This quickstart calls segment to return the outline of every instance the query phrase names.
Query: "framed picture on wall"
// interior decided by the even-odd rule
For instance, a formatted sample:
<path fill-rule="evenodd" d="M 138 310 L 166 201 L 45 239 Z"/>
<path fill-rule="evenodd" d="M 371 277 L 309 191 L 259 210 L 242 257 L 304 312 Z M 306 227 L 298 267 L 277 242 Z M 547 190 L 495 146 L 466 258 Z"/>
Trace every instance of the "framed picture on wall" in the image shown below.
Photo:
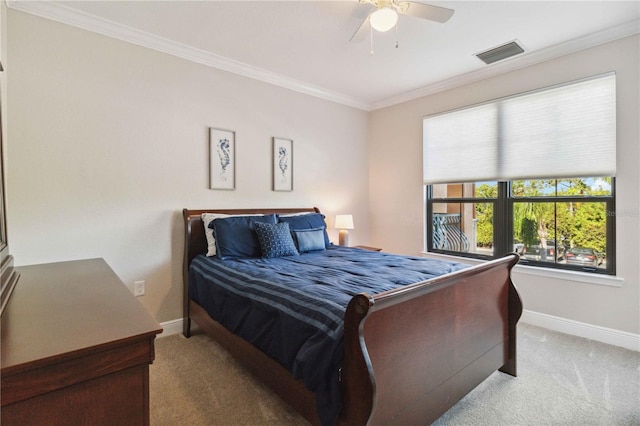
<path fill-rule="evenodd" d="M 210 145 L 210 189 L 235 190 L 235 131 L 211 128 L 209 129 Z"/>
<path fill-rule="evenodd" d="M 273 168 L 273 191 L 293 191 L 293 141 L 286 139 L 275 137 L 273 139 L 272 168 Z"/>

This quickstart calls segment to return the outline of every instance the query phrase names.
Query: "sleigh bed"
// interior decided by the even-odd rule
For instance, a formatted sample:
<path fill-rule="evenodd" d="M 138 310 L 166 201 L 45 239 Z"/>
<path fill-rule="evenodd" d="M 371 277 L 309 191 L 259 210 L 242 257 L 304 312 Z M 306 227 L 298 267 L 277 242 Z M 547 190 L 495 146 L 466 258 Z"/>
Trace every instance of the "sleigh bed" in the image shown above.
<path fill-rule="evenodd" d="M 311 251 L 284 259 L 222 260 L 206 255 L 209 249 L 202 213 L 226 215 L 276 215 L 276 222 L 286 220 L 278 218 L 304 213 L 319 217 L 318 208 L 285 209 L 183 210 L 185 241 L 183 277 L 184 283 L 184 336 L 190 337 L 192 320 L 292 407 L 313 424 L 430 424 L 438 418 L 496 370 L 516 376 L 516 325 L 522 311 L 522 304 L 510 277 L 511 268 L 518 262 L 518 256 L 514 254 L 473 267 L 450 262 L 432 261 L 440 275 L 413 283 L 403 282 L 378 293 L 354 292 L 344 303 L 341 321 L 324 334 L 334 333 L 339 338 L 326 351 L 327 362 L 316 354 L 312 365 L 328 364 L 327 386 L 316 392 L 309 390 L 308 369 L 304 374 L 296 357 L 293 369 L 279 349 L 272 350 L 273 333 L 288 336 L 290 331 L 313 326 L 319 329 L 326 327 L 336 303 L 324 300 L 324 282 L 315 287 L 303 282 L 304 299 L 318 311 L 307 318 L 290 307 L 304 304 L 292 297 L 297 291 L 297 278 L 309 263 L 313 282 L 320 276 L 337 276 L 336 280 L 353 282 L 353 276 L 342 278 L 342 263 L 335 270 L 321 268 L 333 261 L 354 263 L 359 269 L 354 278 L 359 281 L 361 269 L 373 269 L 374 278 L 362 276 L 363 288 L 372 290 L 363 283 L 377 280 L 385 288 L 383 265 L 396 277 L 406 275 L 408 280 L 430 260 L 331 246 L 318 252 Z M 265 293 L 273 293 L 271 286 L 277 279 L 283 281 L 285 290 L 275 302 L 263 301 L 263 294 L 250 296 L 247 309 L 234 299 L 224 303 L 231 293 L 243 293 L 244 284 Z M 257 321 L 269 325 L 257 335 L 248 337 L 240 327 L 247 324 L 251 311 L 258 311 Z M 275 269 L 281 278 L 254 278 L 244 269 L 250 262 L 267 269 Z M 291 317 L 294 326 L 273 324 L 263 311 L 271 309 L 271 305 L 285 306 L 276 315 Z M 202 291 L 202 275 L 223 276 L 219 288 Z M 313 352 L 313 349 L 299 349 L 299 340 L 285 344 L 298 347 L 298 352 Z M 331 361 L 329 351 L 339 356 L 337 363 Z M 229 319 L 234 312 L 240 312 L 241 319 Z M 325 348 L 314 343 L 313 348 Z M 226 305 L 226 311 L 218 313 Z"/>

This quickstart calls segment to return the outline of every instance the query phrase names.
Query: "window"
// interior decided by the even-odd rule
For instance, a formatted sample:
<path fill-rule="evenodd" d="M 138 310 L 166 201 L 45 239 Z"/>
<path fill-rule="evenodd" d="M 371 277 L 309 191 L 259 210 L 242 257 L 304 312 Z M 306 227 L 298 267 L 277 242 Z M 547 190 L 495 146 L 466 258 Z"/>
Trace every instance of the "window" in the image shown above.
<path fill-rule="evenodd" d="M 521 262 L 531 265 L 611 274 L 615 273 L 615 75 L 612 73 L 424 118 L 424 179 L 427 194 L 426 243 L 428 251 L 480 258 L 493 258 L 515 251 L 521 255 Z"/>
<path fill-rule="evenodd" d="M 615 274 L 614 215 L 614 178 L 570 178 L 572 179 L 522 180 L 503 182 L 479 182 L 459 184 L 436 184 L 428 186 L 427 216 L 431 225 L 427 227 L 427 251 L 479 258 L 492 258 L 514 251 L 521 256 L 521 263 L 531 265 L 611 274 Z"/>

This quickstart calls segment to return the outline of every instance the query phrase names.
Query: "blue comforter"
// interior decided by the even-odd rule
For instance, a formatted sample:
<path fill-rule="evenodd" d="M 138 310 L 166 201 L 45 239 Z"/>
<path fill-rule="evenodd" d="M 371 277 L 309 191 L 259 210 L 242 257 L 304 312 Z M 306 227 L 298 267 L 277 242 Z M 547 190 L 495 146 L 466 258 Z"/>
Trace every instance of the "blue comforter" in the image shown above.
<path fill-rule="evenodd" d="M 190 297 L 207 311 L 212 318 L 278 361 L 308 388 L 316 394 L 318 411 L 323 425 L 333 424 L 341 408 L 338 374 L 342 358 L 343 321 L 347 305 L 354 295 L 364 292 L 374 294 L 422 281 L 464 268 L 464 264 L 417 257 L 409 257 L 376 252 L 360 249 L 333 246 L 326 250 L 307 253 L 296 256 L 267 259 L 259 258 L 222 260 L 201 255 L 193 260 L 190 267 L 189 287 Z"/>

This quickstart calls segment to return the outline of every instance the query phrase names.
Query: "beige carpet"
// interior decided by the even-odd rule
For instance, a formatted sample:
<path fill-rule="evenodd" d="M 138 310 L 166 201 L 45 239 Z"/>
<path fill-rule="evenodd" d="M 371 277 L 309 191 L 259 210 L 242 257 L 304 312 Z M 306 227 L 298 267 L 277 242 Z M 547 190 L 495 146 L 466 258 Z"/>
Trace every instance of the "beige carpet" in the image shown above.
<path fill-rule="evenodd" d="M 156 340 L 156 358 L 150 369 L 150 418 L 152 426 L 201 425 L 279 425 L 308 425 L 307 421 L 299 415 L 278 397 L 270 392 L 264 385 L 248 373 L 222 348 L 204 334 L 194 334 L 189 340 L 180 335 L 173 335 Z"/>
<path fill-rule="evenodd" d="M 549 425 L 640 426 L 640 353 L 527 325 L 521 324 L 518 328 L 518 378 L 496 372 L 438 420 L 433 426 L 463 425 L 498 426 L 544 426 Z M 156 340 L 156 359 L 150 368 L 151 425 L 308 425 L 308 423 L 258 381 L 248 374 L 220 347 L 205 335 L 197 334 L 188 339 L 177 334 Z"/>

